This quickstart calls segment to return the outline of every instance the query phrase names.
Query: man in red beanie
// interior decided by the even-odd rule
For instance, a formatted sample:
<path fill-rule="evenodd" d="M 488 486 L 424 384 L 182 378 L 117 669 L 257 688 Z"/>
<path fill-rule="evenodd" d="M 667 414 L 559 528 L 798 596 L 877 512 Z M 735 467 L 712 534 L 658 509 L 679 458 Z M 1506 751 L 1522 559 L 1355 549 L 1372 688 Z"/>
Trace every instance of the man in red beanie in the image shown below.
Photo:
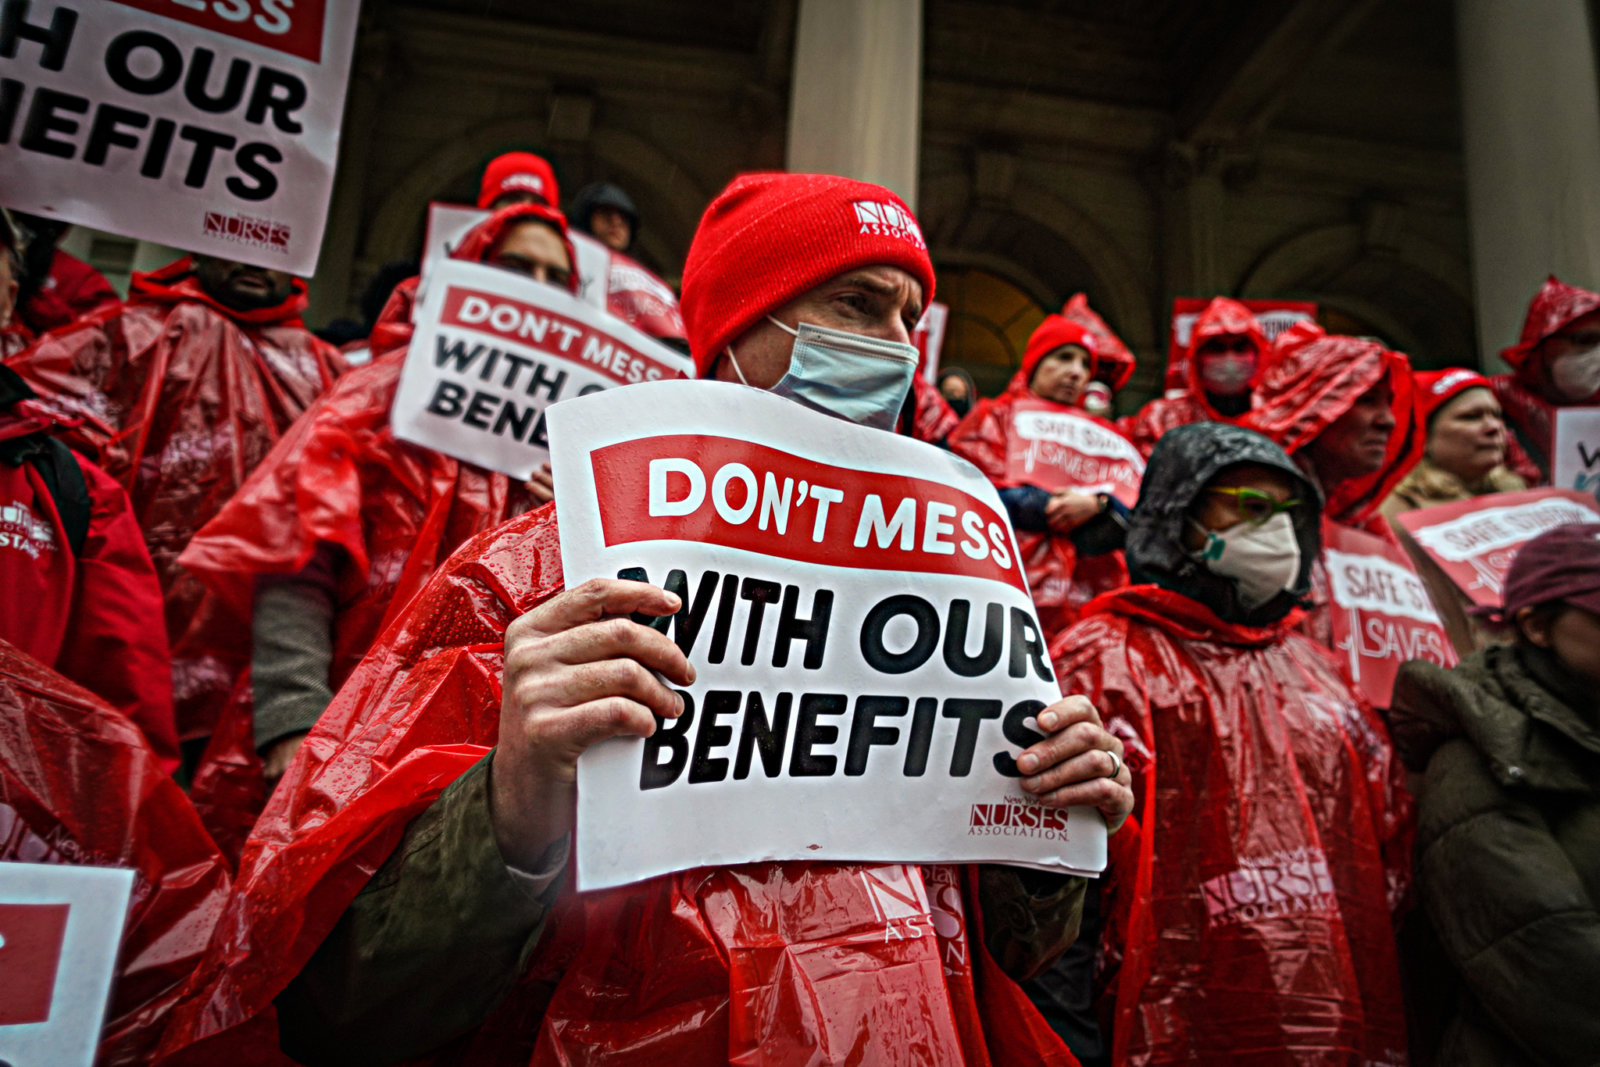
<path fill-rule="evenodd" d="M 1020 400 L 1039 400 L 1090 419 L 1079 407 L 1084 391 L 1097 372 L 1097 341 L 1088 328 L 1062 315 L 1048 315 L 1028 340 L 1018 372 L 1000 397 L 980 400 L 948 437 L 951 450 L 975 463 L 998 488 L 1015 528 L 1035 606 L 1048 641 L 1074 621 L 1075 607 L 1127 581 L 1126 570 L 1118 557 L 1127 509 L 1108 494 L 1065 488 L 1049 492 L 1035 486 L 1015 484 L 1007 478 L 1007 459 L 1014 431 L 1015 410 Z M 1105 557 L 1091 591 L 1074 592 L 1075 581 L 1081 584 L 1080 557 Z M 1111 424 L 1095 419 L 1109 430 Z"/>
<path fill-rule="evenodd" d="M 228 633 L 215 625 L 214 604 L 176 559 L 195 532 L 219 510 L 293 422 L 345 367 L 336 349 L 310 334 L 300 317 L 309 301 L 306 283 L 284 272 L 197 254 L 150 273 L 133 275 L 129 300 L 48 335 L 7 362 L 49 408 L 80 422 L 63 438 L 126 487 L 163 590 L 179 738 L 195 756 L 217 720 L 232 678 L 220 663 L 229 654 Z"/>
<path fill-rule="evenodd" d="M 1531 301 L 1518 344 L 1502 350 L 1502 358 L 1512 367 L 1512 374 L 1495 376 L 1490 382 L 1515 436 L 1510 461 L 1516 472 L 1530 482 L 1549 484 L 1555 408 L 1600 404 L 1600 294 L 1563 283 L 1552 275 Z"/>
<path fill-rule="evenodd" d="M 1184 363 L 1187 378 L 1184 393 L 1155 398 L 1135 415 L 1117 421 L 1120 428 L 1146 456 L 1164 433 L 1177 426 L 1200 421 L 1216 421 L 1238 426 L 1250 409 L 1253 391 L 1264 369 L 1270 346 L 1257 319 L 1242 303 L 1219 296 L 1207 304 L 1196 319 Z"/>
<path fill-rule="evenodd" d="M 196 1056 L 275 1037 L 301 1062 L 470 1062 L 475 1064 L 808 1063 L 1074 1064 L 1011 978 L 1039 968 L 1073 939 L 1083 880 L 1019 868 L 775 863 L 694 870 L 580 896 L 564 889 L 580 753 L 605 737 L 653 733 L 656 715 L 675 719 L 694 668 L 667 635 L 633 620 L 677 612 L 678 597 L 645 583 L 595 579 L 565 592 L 553 506 L 516 518 L 466 544 L 413 600 L 347 682 L 289 769 L 252 839 L 223 928 L 167 1034 L 167 1052 L 201 1040 Z M 707 210 L 688 256 L 683 297 L 692 355 L 703 376 L 750 383 L 843 418 L 886 428 L 900 408 L 916 364 L 908 335 L 933 287 L 933 270 L 914 218 L 891 191 L 833 176 L 765 174 L 739 177 Z M 1115 829 L 1133 803 L 1119 748 L 1087 701 L 1071 697 L 1038 712 L 1045 738 L 1019 755 L 1023 786 L 1047 805 L 1093 804 Z M 890 948 L 872 879 L 892 878 L 933 933 Z M 774 670 L 774 686 L 792 685 L 794 667 Z"/>
<path fill-rule="evenodd" d="M 515 151 L 498 156 L 487 165 L 482 176 L 477 205 L 481 209 L 496 210 L 518 203 L 532 203 L 551 208 L 559 208 L 559 188 L 552 166 L 542 157 L 526 151 Z"/>

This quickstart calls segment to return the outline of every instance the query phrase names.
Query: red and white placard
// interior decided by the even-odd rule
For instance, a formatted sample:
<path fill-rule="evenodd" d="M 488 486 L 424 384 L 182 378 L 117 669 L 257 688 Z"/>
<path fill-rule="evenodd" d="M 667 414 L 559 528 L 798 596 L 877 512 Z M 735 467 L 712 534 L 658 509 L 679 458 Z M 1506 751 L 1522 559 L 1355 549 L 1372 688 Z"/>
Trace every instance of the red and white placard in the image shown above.
<path fill-rule="evenodd" d="M 34 0 L 0 6 L 0 40 L 13 42 L 0 60 L 7 91 L 0 94 L 0 194 L 9 207 L 146 240 L 307 276 L 315 271 L 331 195 L 359 6 L 358 0 Z"/>
<path fill-rule="evenodd" d="M 125 869 L 26 863 L 0 862 L 0 1061 L 20 1067 L 89 1067 L 94 1059 L 135 874 Z"/>
<path fill-rule="evenodd" d="M 1544 530 L 1574 522 L 1600 522 L 1600 506 L 1593 497 L 1574 490 L 1536 489 L 1483 496 L 1463 501 L 1402 513 L 1398 520 L 1409 537 L 1473 603 L 1496 608 L 1502 603 L 1503 581 L 1518 548 Z"/>
<path fill-rule="evenodd" d="M 1323 527 L 1325 567 L 1331 601 L 1334 647 L 1352 680 L 1375 707 L 1388 708 L 1398 667 L 1410 659 L 1424 659 L 1449 667 L 1458 659 L 1423 583 L 1402 549 L 1379 537 L 1327 521 Z"/>
<path fill-rule="evenodd" d="M 1006 480 L 1013 484 L 1035 486 L 1045 490 L 1074 489 L 1091 494 L 1106 493 L 1131 508 L 1137 500 L 1145 463 L 1137 448 L 1116 430 L 1102 422 L 1043 401 L 1023 399 L 1013 405 L 1006 460 Z"/>
<path fill-rule="evenodd" d="M 397 437 L 518 478 L 528 478 L 548 457 L 545 409 L 569 398 L 622 385 L 680 377 L 694 372 L 687 357 L 565 291 L 516 273 L 475 262 L 443 258 L 431 264 L 415 315 L 416 326 L 391 412 L 391 423 Z"/>
<path fill-rule="evenodd" d="M 697 667 L 682 719 L 661 721 L 652 738 L 611 739 L 588 750 L 579 762 L 578 886 L 600 888 L 694 867 L 771 860 L 906 862 L 1007 861 L 1059 870 L 1098 871 L 1105 863 L 1104 824 L 1092 809 L 1044 809 L 1021 791 L 1013 758 L 1036 738 L 1034 714 L 1060 696 L 998 493 L 975 467 L 939 448 L 825 416 L 763 391 L 719 382 L 674 380 L 580 398 L 550 410 L 550 427 L 564 574 L 569 587 L 592 577 L 645 579 L 679 593 L 685 606 L 662 626 Z"/>

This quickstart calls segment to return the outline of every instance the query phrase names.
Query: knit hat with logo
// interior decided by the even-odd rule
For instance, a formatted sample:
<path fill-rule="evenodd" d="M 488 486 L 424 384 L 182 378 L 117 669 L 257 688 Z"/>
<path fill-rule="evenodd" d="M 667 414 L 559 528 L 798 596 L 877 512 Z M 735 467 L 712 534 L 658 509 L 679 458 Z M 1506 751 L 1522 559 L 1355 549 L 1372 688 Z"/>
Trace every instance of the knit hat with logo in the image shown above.
<path fill-rule="evenodd" d="M 1458 367 L 1439 371 L 1414 373 L 1414 379 L 1424 420 L 1430 422 L 1434 414 L 1457 396 L 1471 388 L 1490 388 L 1490 383 L 1483 375 L 1472 369 Z"/>
<path fill-rule="evenodd" d="M 935 279 L 932 263 L 916 220 L 900 198 L 882 186 L 836 176 L 772 172 L 744 175 L 735 179 L 706 209 L 689 249 L 683 273 L 681 308 L 693 357 L 700 377 L 708 376 L 719 354 L 767 315 L 833 277 L 862 267 L 891 266 L 903 269 L 921 283 L 924 306 L 933 299 Z"/>
<path fill-rule="evenodd" d="M 519 151 L 506 153 L 492 160 L 484 170 L 477 206 L 488 209 L 499 196 L 509 193 L 529 193 L 542 199 L 545 204 L 552 207 L 559 206 L 559 187 L 552 167 L 545 159 L 533 153 Z"/>
<path fill-rule="evenodd" d="M 1094 375 L 1097 364 L 1096 339 L 1086 327 L 1061 315 L 1048 315 L 1030 336 L 1021 361 L 1022 376 L 1024 381 L 1031 381 L 1032 375 L 1041 360 L 1051 352 L 1065 345 L 1078 345 L 1087 351 L 1091 359 L 1090 376 Z"/>

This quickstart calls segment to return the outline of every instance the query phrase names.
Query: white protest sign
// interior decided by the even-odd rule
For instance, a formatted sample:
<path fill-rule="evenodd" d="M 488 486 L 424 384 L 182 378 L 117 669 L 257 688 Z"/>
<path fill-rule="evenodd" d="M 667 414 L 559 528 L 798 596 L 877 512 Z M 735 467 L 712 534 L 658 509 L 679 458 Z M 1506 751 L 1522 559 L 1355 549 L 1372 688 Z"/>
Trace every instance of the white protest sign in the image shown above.
<path fill-rule="evenodd" d="M 1093 809 L 1046 809 L 1022 792 L 1013 758 L 1040 737 L 1033 715 L 1060 696 L 1003 506 L 991 484 L 969 463 L 932 446 L 831 418 L 765 392 L 717 381 L 659 382 L 577 399 L 550 410 L 550 428 L 564 573 L 569 588 L 591 577 L 627 577 L 659 584 L 681 595 L 685 607 L 657 624 L 684 649 L 698 672 L 681 719 L 661 722 L 652 738 L 615 738 L 589 749 L 579 761 L 576 861 L 579 888 L 602 888 L 688 868 L 769 860 L 896 862 L 1006 862 L 1064 871 L 1095 872 L 1105 867 L 1105 824 Z"/>
<path fill-rule="evenodd" d="M 491 211 L 470 206 L 430 201 L 421 264 L 422 275 L 426 278 L 432 265 L 445 259 L 471 228 L 491 216 Z M 588 234 L 570 230 L 568 234 L 577 261 L 574 266 L 577 273 L 580 299 L 596 307 L 607 309 L 610 287 L 611 251 Z"/>
<path fill-rule="evenodd" d="M 150 241 L 302 275 L 315 271 L 331 194 L 359 3 L 355 0 L 31 0 L 0 4 L 0 78 L 0 186 L 7 206 Z"/>
<path fill-rule="evenodd" d="M 1556 409 L 1552 467 L 1552 484 L 1555 488 L 1572 489 L 1591 495 L 1600 501 L 1600 406 Z"/>
<path fill-rule="evenodd" d="M 88 1067 L 94 1059 L 135 874 L 125 869 L 0 862 L 0 1060 L 14 1067 Z"/>
<path fill-rule="evenodd" d="M 527 478 L 548 458 L 545 409 L 558 401 L 620 385 L 673 378 L 694 373 L 688 358 L 562 290 L 513 272 L 478 263 L 446 258 L 432 264 L 415 316 L 415 329 L 391 411 L 391 424 L 397 437 L 518 478 Z"/>

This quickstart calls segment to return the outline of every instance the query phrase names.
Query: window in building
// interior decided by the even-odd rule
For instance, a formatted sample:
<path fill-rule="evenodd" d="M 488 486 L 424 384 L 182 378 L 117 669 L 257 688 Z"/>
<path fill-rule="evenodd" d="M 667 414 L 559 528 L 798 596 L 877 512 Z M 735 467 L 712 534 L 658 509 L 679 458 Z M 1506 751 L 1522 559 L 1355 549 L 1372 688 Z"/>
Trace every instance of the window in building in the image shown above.
<path fill-rule="evenodd" d="M 940 366 L 960 366 L 970 373 L 981 394 L 992 397 L 1003 391 L 1019 367 L 1028 339 L 1046 315 L 1042 307 L 1016 285 L 984 269 L 956 267 L 939 270 L 936 298 L 951 308 Z"/>

